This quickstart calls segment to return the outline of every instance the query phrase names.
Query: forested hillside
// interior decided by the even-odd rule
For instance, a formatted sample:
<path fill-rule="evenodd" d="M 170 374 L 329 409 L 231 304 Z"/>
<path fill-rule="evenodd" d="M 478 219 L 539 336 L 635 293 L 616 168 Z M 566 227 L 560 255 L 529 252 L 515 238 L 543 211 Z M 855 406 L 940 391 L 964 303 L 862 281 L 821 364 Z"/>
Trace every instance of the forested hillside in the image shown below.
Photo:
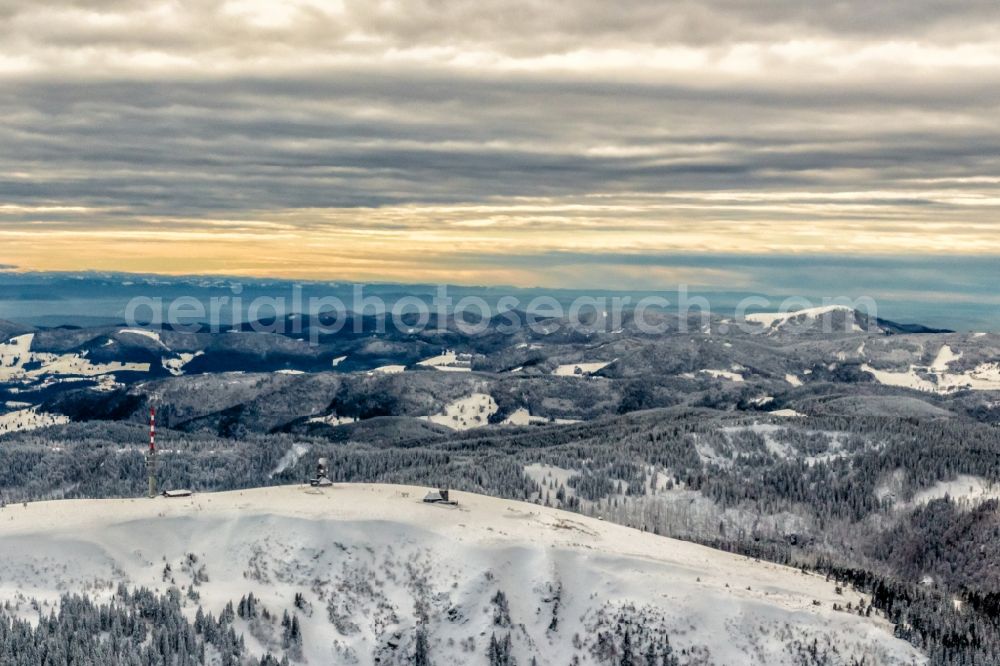
<path fill-rule="evenodd" d="M 760 316 L 759 332 L 716 333 L 717 318 L 696 333 L 578 332 L 462 335 L 456 330 L 432 334 L 388 328 L 380 334 L 378 320 L 310 348 L 301 338 L 241 331 L 223 335 L 76 329 L 20 331 L 2 346 L 5 411 L 0 419 L 0 501 L 9 504 L 40 499 L 143 496 L 147 485 L 144 459 L 148 408 L 158 409 L 160 487 L 210 491 L 298 483 L 313 476 L 318 458 L 327 458 L 333 482 L 378 482 L 444 486 L 558 507 L 653 532 L 828 573 L 871 593 L 877 608 L 898 623 L 900 633 L 943 664 L 992 663 L 998 641 L 996 596 L 1000 590 L 995 503 L 1000 496 L 1000 391 L 998 336 L 925 332 L 917 334 L 840 309 L 831 309 L 849 328 L 830 334 L 809 317 Z M 333 356 L 325 369 L 314 364 Z"/>

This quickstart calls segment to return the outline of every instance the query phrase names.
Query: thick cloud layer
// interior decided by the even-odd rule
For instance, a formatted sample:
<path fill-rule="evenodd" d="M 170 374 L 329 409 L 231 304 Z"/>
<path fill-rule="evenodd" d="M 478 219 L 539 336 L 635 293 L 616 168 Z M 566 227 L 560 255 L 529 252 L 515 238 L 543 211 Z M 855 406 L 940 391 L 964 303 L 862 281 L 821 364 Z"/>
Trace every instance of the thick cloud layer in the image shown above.
<path fill-rule="evenodd" d="M 732 282 L 747 274 L 728 268 L 632 260 L 685 254 L 1000 254 L 1000 96 L 1000 7 L 994 2 L 744 2 L 729 0 L 678 3 L 528 0 L 280 2 L 11 0 L 0 9 L 0 259 L 27 268 L 86 268 L 536 284 L 590 280 Z"/>

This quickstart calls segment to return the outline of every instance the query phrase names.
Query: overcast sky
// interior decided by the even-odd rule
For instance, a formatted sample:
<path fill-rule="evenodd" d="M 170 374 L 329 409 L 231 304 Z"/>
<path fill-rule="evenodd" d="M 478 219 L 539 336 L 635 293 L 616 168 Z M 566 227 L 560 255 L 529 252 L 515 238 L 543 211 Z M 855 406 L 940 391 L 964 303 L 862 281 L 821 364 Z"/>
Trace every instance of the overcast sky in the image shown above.
<path fill-rule="evenodd" d="M 787 257 L 882 255 L 902 257 L 973 255 L 989 276 L 990 256 L 1000 256 L 1000 9 L 996 1 L 850 0 L 831 2 L 713 0 L 702 2 L 575 0 L 369 0 L 315 1 L 6 0 L 0 8 L 0 262 L 26 269 L 96 269 L 376 280 L 566 286 L 661 287 L 678 282 L 732 288 L 767 287 L 764 264 L 725 261 L 726 255 Z"/>

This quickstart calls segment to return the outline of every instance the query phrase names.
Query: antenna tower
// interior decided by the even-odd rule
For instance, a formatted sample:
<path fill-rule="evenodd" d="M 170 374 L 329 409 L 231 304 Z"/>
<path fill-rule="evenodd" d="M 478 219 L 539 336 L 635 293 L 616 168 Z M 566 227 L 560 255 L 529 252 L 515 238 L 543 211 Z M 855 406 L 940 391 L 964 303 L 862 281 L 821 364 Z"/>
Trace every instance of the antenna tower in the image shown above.
<path fill-rule="evenodd" d="M 149 449 L 146 458 L 146 464 L 148 476 L 148 495 L 151 499 L 156 496 L 157 486 L 156 474 L 157 468 L 157 459 L 155 441 L 155 408 L 150 406 L 149 424 L 150 428 L 149 433 Z"/>

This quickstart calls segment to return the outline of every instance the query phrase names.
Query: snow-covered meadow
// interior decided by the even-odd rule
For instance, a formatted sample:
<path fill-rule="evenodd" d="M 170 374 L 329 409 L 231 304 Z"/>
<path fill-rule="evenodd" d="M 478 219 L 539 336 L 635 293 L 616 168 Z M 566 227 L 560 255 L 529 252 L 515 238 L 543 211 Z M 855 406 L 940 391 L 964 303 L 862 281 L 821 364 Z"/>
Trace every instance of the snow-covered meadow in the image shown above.
<path fill-rule="evenodd" d="M 214 613 L 251 591 L 276 618 L 289 609 L 303 626 L 303 652 L 297 663 L 404 663 L 412 653 L 416 622 L 421 619 L 427 633 L 429 653 L 435 663 L 485 663 L 490 636 L 508 635 L 517 663 L 564 663 L 578 655 L 583 663 L 600 663 L 598 642 L 620 621 L 642 623 L 668 634 L 671 644 L 707 664 L 797 664 L 802 649 L 835 647 L 841 664 L 853 659 L 884 665 L 925 662 L 911 646 L 893 637 L 886 621 L 832 609 L 861 595 L 839 591 L 822 577 L 536 505 L 456 492 L 457 508 L 422 504 L 423 488 L 353 483 L 320 490 L 294 486 L 198 495 L 180 499 L 73 500 L 7 506 L 0 511 L 0 599 L 25 616 L 32 616 L 31 597 L 52 605 L 62 591 L 84 591 L 107 599 L 119 582 L 163 591 L 174 585 L 184 593 L 185 612 L 193 617 L 199 604 Z M 280 629 L 236 620 L 252 653 L 274 650 Z"/>

